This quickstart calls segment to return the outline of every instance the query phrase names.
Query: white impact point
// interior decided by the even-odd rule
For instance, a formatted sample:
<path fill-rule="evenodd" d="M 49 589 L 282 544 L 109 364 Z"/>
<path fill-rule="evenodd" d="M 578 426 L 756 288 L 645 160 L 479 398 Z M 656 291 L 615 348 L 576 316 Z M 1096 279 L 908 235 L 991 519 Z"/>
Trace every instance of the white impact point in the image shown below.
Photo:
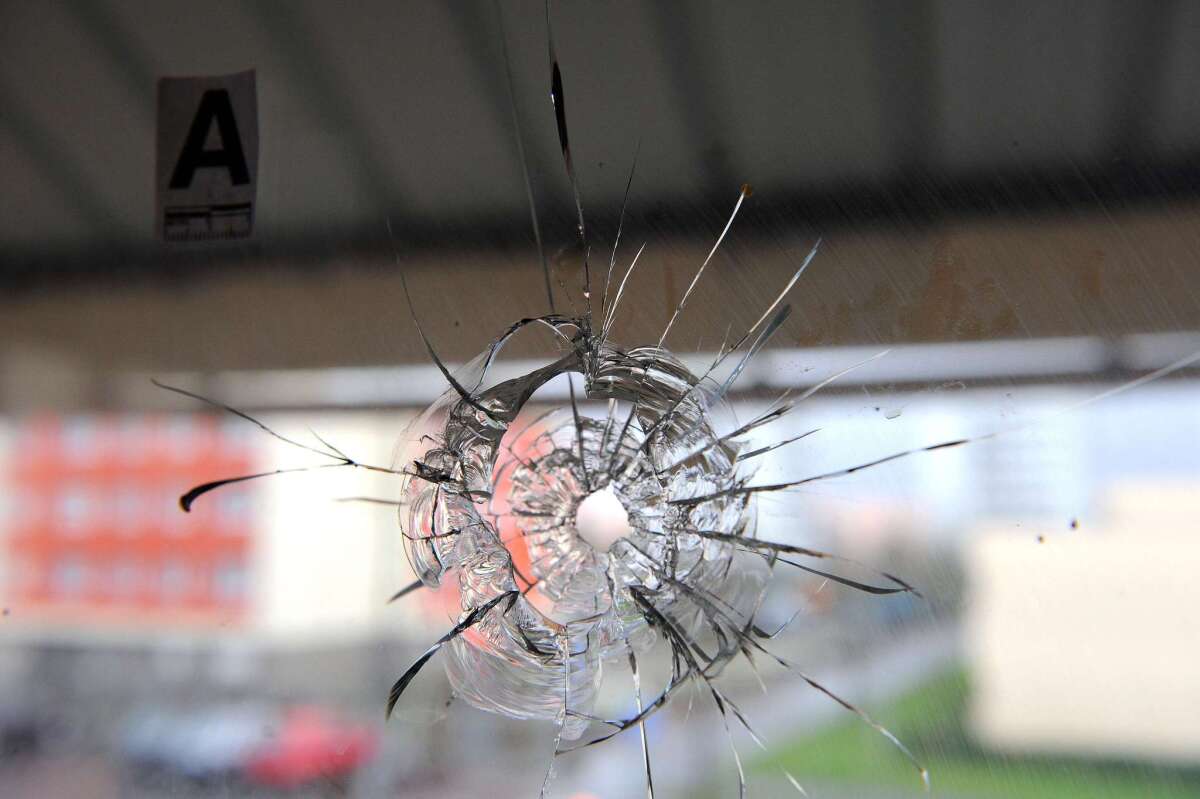
<path fill-rule="evenodd" d="M 611 489 L 606 487 L 591 494 L 581 501 L 576 512 L 576 528 L 580 536 L 597 551 L 602 553 L 607 552 L 611 545 L 631 532 L 627 511 Z"/>

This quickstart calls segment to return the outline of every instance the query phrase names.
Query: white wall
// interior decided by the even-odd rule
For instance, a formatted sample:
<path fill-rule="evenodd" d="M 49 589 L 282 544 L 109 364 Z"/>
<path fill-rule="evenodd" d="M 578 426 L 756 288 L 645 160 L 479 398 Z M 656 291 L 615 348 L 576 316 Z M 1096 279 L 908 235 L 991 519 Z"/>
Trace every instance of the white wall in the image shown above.
<path fill-rule="evenodd" d="M 327 468 L 261 479 L 259 532 L 252 561 L 252 628 L 278 641 L 300 643 L 356 638 L 385 631 L 411 629 L 405 620 L 415 613 L 411 605 L 386 606 L 385 601 L 399 587 L 413 579 L 402 550 L 395 508 L 369 504 L 336 502 L 340 497 L 369 496 L 395 500 L 399 493 L 398 477 L 354 468 Z M 309 428 L 359 462 L 390 467 L 393 448 L 410 416 L 406 412 L 317 414 L 308 412 L 273 415 L 263 420 L 275 430 L 314 445 Z M 269 440 L 261 457 L 264 470 L 333 462 L 278 441 Z"/>

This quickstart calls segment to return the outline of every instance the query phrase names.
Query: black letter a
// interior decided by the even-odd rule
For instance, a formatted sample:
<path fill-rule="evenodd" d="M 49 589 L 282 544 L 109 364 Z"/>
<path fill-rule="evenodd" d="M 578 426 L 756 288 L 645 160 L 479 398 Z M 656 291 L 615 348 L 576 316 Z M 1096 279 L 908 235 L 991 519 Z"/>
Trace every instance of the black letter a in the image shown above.
<path fill-rule="evenodd" d="M 169 183 L 170 189 L 182 189 L 190 186 L 197 168 L 210 167 L 223 167 L 228 169 L 233 186 L 250 183 L 250 177 L 228 93 L 225 89 L 213 89 L 205 92 L 191 126 L 183 149 Z M 222 143 L 222 150 L 205 150 L 204 145 L 214 117 L 217 123 Z"/>

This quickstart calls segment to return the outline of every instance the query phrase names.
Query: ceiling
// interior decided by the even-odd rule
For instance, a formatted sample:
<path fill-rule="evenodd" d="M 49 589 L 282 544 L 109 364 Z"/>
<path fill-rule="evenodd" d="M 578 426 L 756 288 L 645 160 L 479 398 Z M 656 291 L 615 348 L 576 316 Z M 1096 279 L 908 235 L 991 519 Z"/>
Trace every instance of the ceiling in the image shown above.
<path fill-rule="evenodd" d="M 551 251 L 571 243 L 573 211 L 550 106 L 546 14 L 541 2 L 502 2 L 503 26 L 492 2 L 134 2 L 130 0 L 60 0 L 0 5 L 0 285 L 12 287 L 135 274 L 192 275 L 231 260 L 270 258 L 298 266 L 343 254 L 531 244 L 525 190 L 505 73 L 505 42 L 535 201 Z M 835 3 L 554 3 L 552 17 L 580 189 L 594 236 L 609 240 L 634 155 L 639 152 L 629 218 L 657 237 L 719 230 L 744 181 L 755 187 L 756 216 L 741 229 L 749 237 L 926 222 L 965 215 L 1025 214 L 1086 208 L 1104 212 L 1196 199 L 1200 164 L 1200 5 L 1187 3 L 874 2 L 851 0 Z M 154 241 L 155 86 L 162 76 L 222 74 L 249 68 L 257 70 L 260 143 L 257 230 L 250 242 L 180 246 Z"/>

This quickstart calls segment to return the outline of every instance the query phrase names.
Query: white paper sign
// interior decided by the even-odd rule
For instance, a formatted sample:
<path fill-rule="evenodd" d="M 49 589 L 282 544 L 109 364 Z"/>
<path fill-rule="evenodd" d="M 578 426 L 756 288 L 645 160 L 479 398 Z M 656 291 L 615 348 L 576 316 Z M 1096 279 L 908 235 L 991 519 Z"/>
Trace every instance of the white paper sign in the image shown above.
<path fill-rule="evenodd" d="M 168 78 L 158 80 L 156 233 L 161 240 L 173 242 L 247 238 L 252 234 L 254 219 L 258 154 L 257 106 L 255 72 L 251 70 L 225 76 Z"/>

